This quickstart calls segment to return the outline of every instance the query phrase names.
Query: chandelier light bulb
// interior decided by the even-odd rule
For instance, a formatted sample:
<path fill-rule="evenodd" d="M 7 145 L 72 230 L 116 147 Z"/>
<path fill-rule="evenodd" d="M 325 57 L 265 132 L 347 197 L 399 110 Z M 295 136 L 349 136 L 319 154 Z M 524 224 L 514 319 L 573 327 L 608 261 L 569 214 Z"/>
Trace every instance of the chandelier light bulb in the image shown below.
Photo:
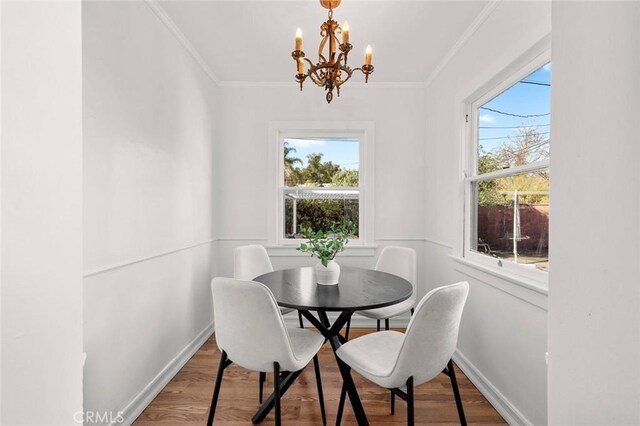
<path fill-rule="evenodd" d="M 372 49 L 370 45 L 368 45 L 365 52 L 365 65 L 371 65 L 372 53 Z"/>
<path fill-rule="evenodd" d="M 301 28 L 297 28 L 296 32 L 295 45 L 295 50 L 302 50 L 302 32 Z"/>
<path fill-rule="evenodd" d="M 345 20 L 343 25 L 342 28 L 342 40 L 343 44 L 348 44 L 349 42 L 349 28 L 348 21 Z"/>

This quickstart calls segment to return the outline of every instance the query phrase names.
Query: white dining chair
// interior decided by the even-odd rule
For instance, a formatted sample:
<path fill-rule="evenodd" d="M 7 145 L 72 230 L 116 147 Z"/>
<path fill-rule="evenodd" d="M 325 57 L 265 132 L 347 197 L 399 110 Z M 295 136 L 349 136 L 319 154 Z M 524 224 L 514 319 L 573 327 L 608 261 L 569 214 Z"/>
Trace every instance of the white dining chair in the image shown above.
<path fill-rule="evenodd" d="M 377 261 L 374 269 L 380 271 L 399 276 L 410 282 L 413 288 L 412 295 L 407 299 L 397 304 L 381 308 L 359 311 L 357 313 L 366 317 L 377 320 L 377 331 L 380 331 L 380 324 L 381 320 L 385 320 L 385 330 L 389 330 L 389 319 L 410 311 L 413 313 L 416 301 L 416 282 L 417 278 L 416 265 L 416 253 L 414 249 L 398 246 L 385 246 L 381 252 Z M 350 320 L 346 326 L 345 338 L 348 339 L 350 326 Z"/>
<path fill-rule="evenodd" d="M 265 248 L 261 245 L 247 245 L 238 247 L 234 251 L 234 278 L 241 280 L 252 280 L 257 277 L 266 273 L 275 271 Z M 279 311 L 284 315 L 294 311 L 294 309 L 281 307 Z M 301 329 L 303 326 L 301 316 L 299 316 Z"/>
<path fill-rule="evenodd" d="M 466 421 L 455 374 L 453 363 L 451 359 L 457 344 L 460 321 L 469 289 L 467 281 L 437 288 L 429 292 L 419 303 L 411 319 L 405 334 L 394 331 L 384 331 L 368 334 L 343 344 L 336 353 L 348 366 L 370 381 L 391 391 L 391 412 L 394 412 L 395 394 L 407 401 L 407 425 L 414 425 L 414 387 L 431 380 L 442 371 L 450 378 L 461 424 L 466 425 Z M 338 425 L 343 408 L 345 392 L 342 391 L 338 413 Z"/>
<path fill-rule="evenodd" d="M 326 339 L 320 334 L 304 329 L 286 327 L 274 296 L 266 286 L 258 282 L 244 281 L 228 278 L 214 278 L 211 284 L 214 309 L 214 322 L 216 342 L 221 352 L 221 357 L 218 369 L 208 421 L 208 426 L 213 423 L 224 371 L 232 362 L 246 369 L 261 372 L 272 370 L 274 375 L 274 392 L 275 422 L 277 426 L 281 424 L 280 405 L 281 392 L 293 382 L 313 358 L 318 392 L 323 424 L 326 424 L 326 419 L 319 366 L 317 354 Z"/>
<path fill-rule="evenodd" d="M 275 271 L 266 250 L 262 245 L 251 245 L 239 246 L 234 251 L 234 278 L 239 280 L 250 281 L 259 276 L 269 272 Z M 262 404 L 263 396 L 263 386 L 266 379 L 266 372 L 261 372 L 259 376 L 259 400 Z M 296 311 L 290 308 L 279 307 L 281 314 L 284 315 Z M 300 328 L 304 327 L 301 314 L 298 311 L 298 316 Z"/>

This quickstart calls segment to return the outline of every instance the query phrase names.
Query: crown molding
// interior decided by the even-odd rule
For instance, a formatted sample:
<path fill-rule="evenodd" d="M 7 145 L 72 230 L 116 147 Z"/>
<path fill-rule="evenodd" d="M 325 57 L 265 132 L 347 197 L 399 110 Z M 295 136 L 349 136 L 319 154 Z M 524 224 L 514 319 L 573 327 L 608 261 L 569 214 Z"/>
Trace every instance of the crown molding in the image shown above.
<path fill-rule="evenodd" d="M 242 88 L 291 88 L 299 90 L 299 84 L 293 81 L 285 82 L 265 82 L 243 81 L 223 81 L 219 82 L 219 87 Z M 349 82 L 349 89 L 354 88 L 368 88 L 387 89 L 391 88 L 395 89 L 402 88 L 409 89 L 426 88 L 426 84 L 423 82 L 372 82 L 368 83 L 360 82 Z"/>
<path fill-rule="evenodd" d="M 203 58 L 173 20 L 157 1 L 158 0 L 145 0 L 146 3 L 168 29 L 202 69 L 205 73 L 212 81 L 216 86 L 220 86 L 220 80 L 207 64 Z"/>
<path fill-rule="evenodd" d="M 503 0 L 492 0 L 486 5 L 457 41 L 442 59 L 430 74 L 425 83 L 425 87 L 428 87 L 442 71 L 451 60 L 466 43 L 493 12 L 502 1 Z"/>
<path fill-rule="evenodd" d="M 160 4 L 155 0 L 144 0 L 147 4 L 202 69 L 216 86 L 234 88 L 275 88 L 298 87 L 296 82 L 264 82 L 242 81 L 221 81 L 189 40 Z M 434 69 L 425 82 L 373 82 L 369 83 L 357 82 L 350 83 L 349 88 L 399 89 L 423 89 L 428 87 L 442 71 L 455 55 L 466 43 L 493 12 L 503 0 L 491 0 L 483 9 Z M 418 2 L 423 0 L 413 0 Z"/>

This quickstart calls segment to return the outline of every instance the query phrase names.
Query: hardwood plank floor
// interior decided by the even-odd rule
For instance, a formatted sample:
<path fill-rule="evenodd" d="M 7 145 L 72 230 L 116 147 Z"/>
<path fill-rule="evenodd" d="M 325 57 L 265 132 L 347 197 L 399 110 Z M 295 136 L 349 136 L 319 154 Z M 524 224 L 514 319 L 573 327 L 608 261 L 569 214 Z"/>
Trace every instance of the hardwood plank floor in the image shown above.
<path fill-rule="evenodd" d="M 213 335 L 189 361 L 137 419 L 134 425 L 141 426 L 204 425 L 207 419 L 220 354 Z M 251 418 L 258 408 L 258 373 L 246 370 L 233 364 L 225 370 L 214 424 L 234 426 L 250 424 Z M 433 380 L 415 388 L 415 412 L 416 424 L 449 425 L 459 423 L 455 402 L 448 377 L 441 374 Z M 321 425 L 321 417 L 312 362 L 282 398 L 282 420 L 285 425 Z M 396 397 L 396 415 L 389 414 L 389 392 L 369 382 L 354 372 L 353 376 L 370 424 L 406 424 L 406 403 Z M 502 418 L 456 366 L 456 372 L 468 424 L 497 425 L 506 424 Z M 328 424 L 335 424 L 336 415 L 342 381 L 330 345 L 326 343 L 319 356 Z M 348 399 L 343 420 L 344 425 L 356 424 Z M 373 329 L 351 329 L 351 338 L 373 332 Z M 265 397 L 271 393 L 273 384 L 270 373 L 265 388 Z M 271 413 L 262 424 L 273 424 L 274 419 Z"/>

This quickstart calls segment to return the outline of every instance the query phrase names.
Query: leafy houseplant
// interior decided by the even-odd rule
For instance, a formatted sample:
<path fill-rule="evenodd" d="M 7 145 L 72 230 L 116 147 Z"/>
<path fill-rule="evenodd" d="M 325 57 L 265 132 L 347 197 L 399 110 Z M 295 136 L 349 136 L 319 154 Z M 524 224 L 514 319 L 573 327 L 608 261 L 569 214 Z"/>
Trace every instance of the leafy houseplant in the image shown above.
<path fill-rule="evenodd" d="M 334 259 L 337 254 L 343 251 L 345 246 L 349 242 L 348 238 L 354 235 L 355 231 L 355 227 L 353 223 L 349 221 L 339 225 L 335 224 L 326 232 L 319 230 L 315 232 L 309 227 L 302 226 L 300 229 L 301 234 L 310 241 L 306 243 L 301 243 L 297 250 L 303 252 L 308 253 L 319 259 L 323 266 L 327 267 L 329 261 Z"/>
<path fill-rule="evenodd" d="M 301 243 L 297 250 L 305 253 L 309 253 L 312 257 L 316 257 L 321 261 L 316 267 L 317 280 L 319 284 L 337 284 L 340 271 L 339 265 L 335 263 L 334 259 L 337 254 L 343 251 L 351 236 L 355 234 L 355 226 L 352 222 L 348 221 L 341 224 L 334 224 L 329 230 L 325 231 L 319 230 L 315 232 L 309 227 L 302 226 L 300 231 L 309 241 L 305 243 Z"/>

